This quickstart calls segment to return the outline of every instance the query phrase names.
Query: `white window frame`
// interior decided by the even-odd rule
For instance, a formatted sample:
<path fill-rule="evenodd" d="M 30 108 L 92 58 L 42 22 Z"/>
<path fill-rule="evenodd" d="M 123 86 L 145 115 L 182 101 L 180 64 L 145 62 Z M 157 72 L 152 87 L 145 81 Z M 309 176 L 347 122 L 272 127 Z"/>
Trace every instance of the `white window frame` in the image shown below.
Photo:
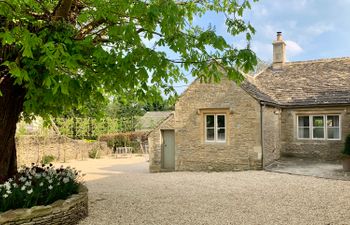
<path fill-rule="evenodd" d="M 208 143 L 226 143 L 227 135 L 227 118 L 226 114 L 220 113 L 208 113 L 206 114 L 205 114 L 204 118 L 205 136 L 205 142 Z M 207 140 L 207 116 L 214 116 L 214 140 Z M 218 116 L 224 116 L 225 121 L 225 125 L 224 130 L 225 128 L 225 133 L 224 140 L 219 140 L 218 137 L 218 132 L 219 126 L 218 128 L 217 120 Z M 223 128 L 221 127 L 220 127 L 221 129 Z"/>
<path fill-rule="evenodd" d="M 341 123 L 341 115 L 337 114 L 329 114 L 325 115 L 325 129 L 326 133 L 327 137 L 326 135 L 327 140 L 336 140 L 341 140 L 341 126 L 342 128 Z M 327 124 L 327 117 L 330 116 L 338 116 L 339 120 L 339 124 L 338 127 L 329 127 L 332 128 L 338 128 L 339 130 L 339 138 L 335 139 L 336 138 L 331 138 L 329 139 L 328 136 L 328 128 L 329 128 Z"/>
<path fill-rule="evenodd" d="M 337 141 L 341 140 L 341 115 L 339 114 L 313 114 L 311 115 L 297 115 L 296 125 L 297 131 L 297 139 L 300 140 L 328 140 L 333 141 L 333 140 Z M 339 138 L 328 138 L 328 132 L 327 117 L 330 116 L 338 116 L 339 120 L 339 126 L 337 127 L 333 127 L 339 129 Z M 313 117 L 323 117 L 324 124 L 323 127 L 324 134 L 324 138 L 314 138 L 313 133 L 314 135 L 313 128 L 314 130 L 313 121 Z M 305 116 L 309 117 L 309 138 L 307 138 L 299 137 L 299 117 L 307 117 Z"/>

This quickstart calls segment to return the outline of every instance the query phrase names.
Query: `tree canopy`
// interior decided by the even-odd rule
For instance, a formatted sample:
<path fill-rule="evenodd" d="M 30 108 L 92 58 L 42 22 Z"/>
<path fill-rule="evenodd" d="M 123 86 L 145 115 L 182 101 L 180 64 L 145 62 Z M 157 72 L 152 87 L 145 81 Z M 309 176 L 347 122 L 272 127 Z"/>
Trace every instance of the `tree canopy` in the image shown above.
<path fill-rule="evenodd" d="M 15 78 L 14 84 L 23 86 L 26 91 L 24 106 L 25 115 L 35 114 L 43 116 L 69 110 L 73 107 L 83 108 L 88 101 L 103 101 L 106 92 L 120 96 L 129 93 L 131 89 L 140 98 L 152 96 L 160 88 L 168 92 L 173 90 L 172 84 L 185 78 L 182 71 L 191 70 L 192 74 L 205 80 L 211 78 L 219 79 L 223 67 L 229 77 L 237 81 L 242 80 L 240 72 L 250 70 L 256 62 L 255 55 L 248 47 L 251 36 L 255 29 L 241 18 L 245 9 L 250 7 L 249 1 L 228 0 L 220 1 L 190 1 L 156 0 L 147 1 L 123 0 L 1 0 L 0 4 L 0 16 L 1 26 L 0 31 L 1 49 L 0 54 L 2 66 L 1 80 L 6 74 L 7 69 L 11 77 Z M 193 25 L 193 18 L 202 16 L 208 10 L 222 12 L 226 17 L 227 31 L 233 35 L 245 33 L 247 40 L 247 48 L 235 49 L 220 36 L 216 35 L 214 28 L 210 27 L 204 29 Z M 169 58 L 164 48 L 175 53 L 178 58 Z M 154 46 L 150 47 L 145 45 L 145 40 L 154 40 Z"/>
<path fill-rule="evenodd" d="M 55 116 L 74 110 L 82 111 L 89 110 L 89 105 L 104 102 L 108 96 L 115 95 L 119 97 L 134 95 L 139 99 L 152 98 L 162 91 L 167 94 L 175 89 L 171 86 L 176 82 L 185 80 L 184 71 L 190 71 L 192 75 L 205 81 L 218 80 L 224 73 L 230 78 L 238 82 L 243 79 L 241 72 L 246 72 L 252 69 L 257 62 L 255 55 L 248 46 L 255 29 L 243 17 L 244 11 L 250 8 L 251 0 L 70 0 L 0 0 L 0 161 L 0 181 L 17 172 L 16 152 L 14 135 L 19 116 L 29 119 L 35 114 L 46 118 L 50 115 Z M 248 44 L 241 49 L 235 48 L 221 36 L 217 35 L 213 27 L 200 27 L 195 25 L 194 18 L 201 18 L 208 11 L 213 11 L 225 17 L 227 32 L 234 36 L 243 35 Z M 153 42 L 152 46 L 145 44 Z"/>

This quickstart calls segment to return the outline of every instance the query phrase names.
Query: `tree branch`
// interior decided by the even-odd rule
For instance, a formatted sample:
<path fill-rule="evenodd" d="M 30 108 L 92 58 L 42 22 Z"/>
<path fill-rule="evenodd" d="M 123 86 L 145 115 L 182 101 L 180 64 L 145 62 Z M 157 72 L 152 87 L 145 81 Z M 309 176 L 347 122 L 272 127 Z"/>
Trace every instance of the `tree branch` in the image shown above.
<path fill-rule="evenodd" d="M 56 21 L 60 19 L 62 19 L 67 20 L 69 15 L 70 10 L 73 2 L 73 0 L 60 0 L 53 13 L 53 19 Z"/>
<path fill-rule="evenodd" d="M 95 29 L 100 26 L 107 21 L 105 19 L 101 19 L 99 20 L 93 21 L 86 25 L 82 28 L 81 28 L 79 32 L 75 37 L 75 39 L 81 40 L 82 39 L 88 34 Z"/>

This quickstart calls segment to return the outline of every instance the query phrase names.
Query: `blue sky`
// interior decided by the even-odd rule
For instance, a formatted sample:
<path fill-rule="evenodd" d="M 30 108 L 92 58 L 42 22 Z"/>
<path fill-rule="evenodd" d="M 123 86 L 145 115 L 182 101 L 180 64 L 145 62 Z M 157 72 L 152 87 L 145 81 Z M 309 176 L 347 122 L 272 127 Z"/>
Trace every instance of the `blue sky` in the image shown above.
<path fill-rule="evenodd" d="M 350 56 L 350 0 L 261 0 L 252 4 L 252 9 L 245 13 L 244 19 L 251 22 L 256 31 L 251 44 L 252 48 L 256 53 L 258 57 L 267 62 L 271 62 L 272 56 L 272 42 L 276 37 L 276 32 L 280 30 L 287 45 L 287 61 L 298 61 L 325 58 L 341 57 Z M 213 13 L 208 13 L 202 18 L 195 18 L 195 23 L 203 27 L 207 27 L 209 23 L 216 27 L 216 32 L 221 35 L 235 46 L 240 47 L 245 46 L 245 41 L 239 37 L 233 38 L 227 34 L 223 16 Z M 177 91 L 180 93 L 188 86 L 184 84 L 178 84 Z M 189 75 L 189 81 L 194 80 Z"/>

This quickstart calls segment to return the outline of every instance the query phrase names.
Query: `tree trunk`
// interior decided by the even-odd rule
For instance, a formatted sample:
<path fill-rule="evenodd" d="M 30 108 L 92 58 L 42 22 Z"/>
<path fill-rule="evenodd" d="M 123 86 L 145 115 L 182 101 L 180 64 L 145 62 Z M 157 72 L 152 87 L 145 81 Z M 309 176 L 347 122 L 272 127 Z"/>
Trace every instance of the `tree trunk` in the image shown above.
<path fill-rule="evenodd" d="M 0 89 L 2 96 L 0 96 L 0 184 L 4 181 L 17 173 L 17 165 L 16 146 L 15 139 L 16 125 L 19 119 L 20 114 L 23 110 L 24 97 L 26 92 L 24 88 L 20 86 L 14 84 L 14 79 L 9 76 L 11 75 L 8 74 L 0 76 Z"/>

